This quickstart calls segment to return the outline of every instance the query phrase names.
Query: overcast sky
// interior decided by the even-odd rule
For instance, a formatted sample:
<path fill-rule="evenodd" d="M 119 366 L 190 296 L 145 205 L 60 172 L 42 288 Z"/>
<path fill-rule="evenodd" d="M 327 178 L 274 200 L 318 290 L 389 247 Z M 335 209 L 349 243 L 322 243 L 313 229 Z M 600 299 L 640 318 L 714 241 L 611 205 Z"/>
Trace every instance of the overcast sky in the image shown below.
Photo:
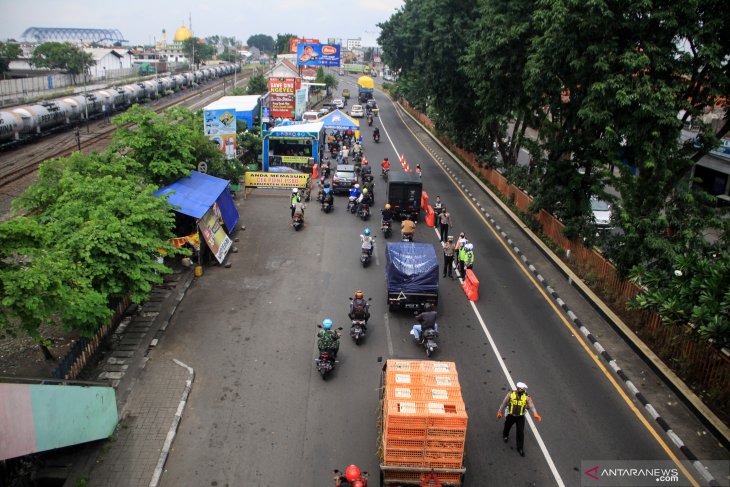
<path fill-rule="evenodd" d="M 118 29 L 131 44 L 149 44 L 160 38 L 163 29 L 167 30 L 167 37 L 170 42 L 175 32 L 183 23 L 187 26 L 191 14 L 193 31 L 198 38 L 216 35 L 235 37 L 244 42 L 253 34 L 266 34 L 276 38 L 276 34 L 291 33 L 304 37 L 317 38 L 325 42 L 327 38 L 362 38 L 363 45 L 374 46 L 379 32 L 376 24 L 385 21 L 403 4 L 403 0 L 347 0 L 340 2 L 329 0 L 216 0 L 129 0 L 118 2 L 99 0 L 0 0 L 0 41 L 12 38 L 19 40 L 22 33 L 30 27 L 97 28 Z"/>

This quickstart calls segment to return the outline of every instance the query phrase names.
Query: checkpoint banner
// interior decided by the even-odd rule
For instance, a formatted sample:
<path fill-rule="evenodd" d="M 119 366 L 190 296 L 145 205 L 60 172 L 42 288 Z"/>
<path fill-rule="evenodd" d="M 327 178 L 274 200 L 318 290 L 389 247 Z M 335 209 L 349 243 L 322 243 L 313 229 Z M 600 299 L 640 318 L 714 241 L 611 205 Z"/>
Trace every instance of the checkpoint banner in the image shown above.
<path fill-rule="evenodd" d="M 281 173 L 259 172 L 245 172 L 245 187 L 273 188 L 284 188 L 288 189 L 295 188 L 303 188 L 307 187 L 310 175 L 301 173 Z"/>
<path fill-rule="evenodd" d="M 207 211 L 204 215 L 198 222 L 198 226 L 208 246 L 220 264 L 222 264 L 225 257 L 232 244 L 231 240 L 222 227 L 222 217 L 216 203 L 214 203 L 213 207 Z"/>

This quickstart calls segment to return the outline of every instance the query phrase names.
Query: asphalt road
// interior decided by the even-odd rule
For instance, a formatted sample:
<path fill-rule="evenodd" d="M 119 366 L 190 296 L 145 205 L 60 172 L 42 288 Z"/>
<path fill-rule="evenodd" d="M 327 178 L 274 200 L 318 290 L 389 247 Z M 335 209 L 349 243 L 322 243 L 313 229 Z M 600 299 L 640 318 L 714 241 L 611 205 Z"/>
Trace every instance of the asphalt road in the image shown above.
<path fill-rule="evenodd" d="M 256 190 L 244 201 L 238 201 L 244 231 L 237 232 L 239 252 L 228 256 L 233 267 L 212 266 L 189 290 L 158 349 L 195 368 L 196 379 L 162 479 L 163 486 L 192 485 L 333 486 L 331 470 L 353 463 L 370 472 L 377 486 L 378 462 L 376 451 L 379 374 L 383 361 L 390 356 L 422 359 L 426 356 L 409 338 L 412 316 L 387 312 L 384 273 L 384 243 L 376 216 L 366 223 L 345 212 L 346 197 L 336 197 L 334 213 L 324 215 L 313 202 L 305 212 L 305 227 L 298 233 L 289 226 L 288 191 Z M 424 186 L 432 199 L 438 194 L 454 216 L 454 235 L 463 230 L 475 245 L 475 271 L 480 281 L 480 300 L 472 306 L 456 281 L 440 280 L 440 349 L 434 359 L 456 362 L 469 419 L 466 453 L 466 485 L 580 485 L 581 459 L 670 460 L 670 453 L 656 439 L 654 429 L 644 424 L 634 405 L 610 379 L 529 273 L 479 217 L 472 206 L 407 129 L 389 101 L 378 92 L 380 115 L 373 124 L 381 127 L 381 144 L 372 144 L 371 129 L 364 124 L 365 157 L 377 167 L 386 155 L 396 164 L 402 152 L 412 167 L 422 164 Z M 502 421 L 496 421 L 497 408 L 509 387 L 508 374 L 514 382 L 525 381 L 544 422 L 526 427 L 525 459 L 515 452 L 514 431 L 507 446 L 501 440 Z M 327 316 L 344 328 L 337 370 L 324 382 L 314 368 L 316 326 Z M 348 337 L 347 301 L 355 289 L 362 289 L 371 301 L 370 334 L 358 348 Z M 373 263 L 364 270 L 359 263 L 359 234 L 368 225 L 377 237 Z M 435 231 L 420 223 L 415 241 L 433 243 L 441 256 Z M 376 169 L 376 208 L 384 205 L 384 186 Z M 347 76 L 341 85 L 356 94 L 354 82 Z"/>

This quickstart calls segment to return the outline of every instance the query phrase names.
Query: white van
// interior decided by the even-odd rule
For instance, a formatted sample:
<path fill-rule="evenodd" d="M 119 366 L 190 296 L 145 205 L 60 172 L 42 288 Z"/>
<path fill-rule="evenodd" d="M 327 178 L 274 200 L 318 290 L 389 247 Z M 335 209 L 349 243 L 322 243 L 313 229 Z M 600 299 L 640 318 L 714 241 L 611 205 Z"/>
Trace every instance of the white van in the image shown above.
<path fill-rule="evenodd" d="M 303 113 L 302 118 L 303 121 L 312 121 L 317 119 L 320 117 L 320 113 L 316 111 L 308 111 Z"/>

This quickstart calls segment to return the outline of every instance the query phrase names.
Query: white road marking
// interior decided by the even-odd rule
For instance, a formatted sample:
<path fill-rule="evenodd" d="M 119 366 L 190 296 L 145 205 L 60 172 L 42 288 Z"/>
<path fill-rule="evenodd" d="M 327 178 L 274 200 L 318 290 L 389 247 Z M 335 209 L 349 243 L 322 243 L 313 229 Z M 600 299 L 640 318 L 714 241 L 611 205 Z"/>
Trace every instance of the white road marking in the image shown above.
<path fill-rule="evenodd" d="M 384 326 L 386 333 L 386 337 L 388 348 L 389 357 L 394 355 L 393 345 L 392 342 L 390 329 L 389 324 L 389 314 L 387 311 L 384 315 Z"/>

